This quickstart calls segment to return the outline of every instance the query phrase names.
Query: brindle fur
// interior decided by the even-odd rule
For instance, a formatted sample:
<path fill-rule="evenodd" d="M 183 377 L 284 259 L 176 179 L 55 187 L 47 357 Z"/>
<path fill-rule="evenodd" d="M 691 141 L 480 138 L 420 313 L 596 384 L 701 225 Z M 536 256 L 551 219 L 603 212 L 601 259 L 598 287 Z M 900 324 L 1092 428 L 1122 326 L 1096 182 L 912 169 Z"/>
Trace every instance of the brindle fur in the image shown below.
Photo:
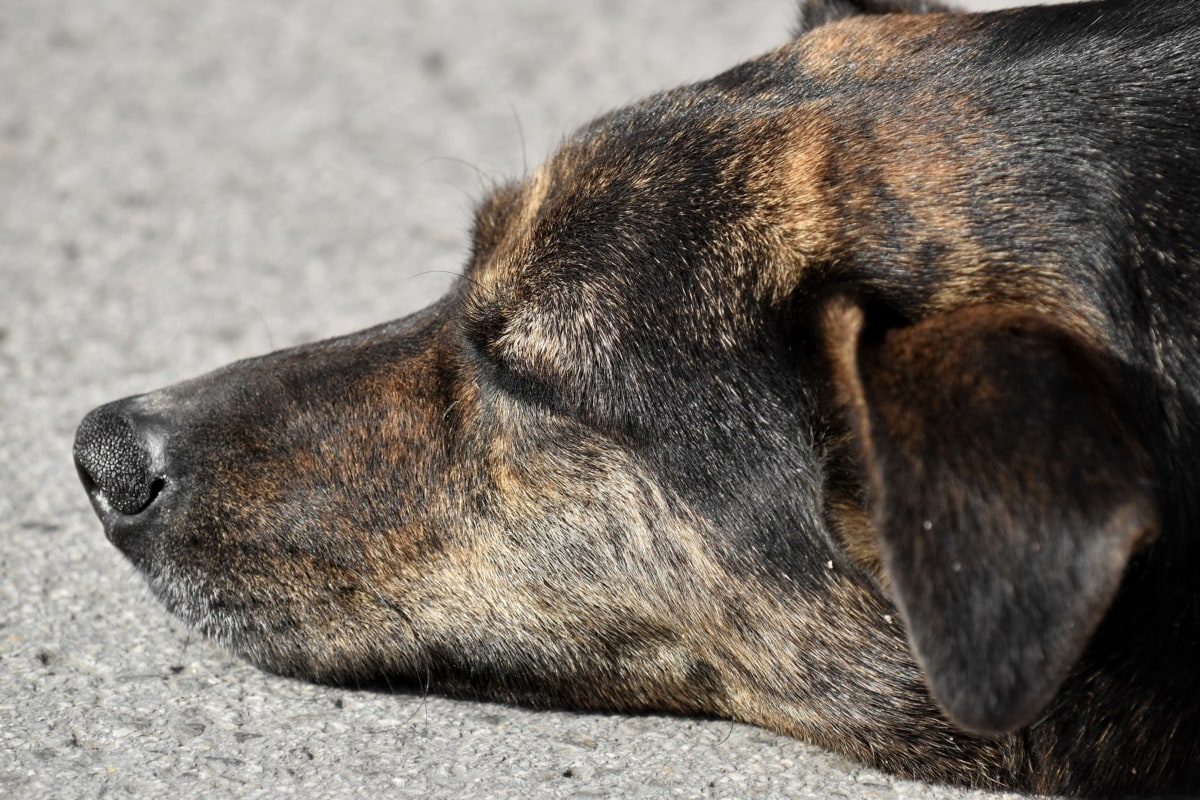
<path fill-rule="evenodd" d="M 525 181 L 496 189 L 478 211 L 468 274 L 436 305 L 399 323 L 237 364 L 194 381 L 100 408 L 81 426 L 75 455 L 107 532 L 174 614 L 268 669 L 330 682 L 407 677 L 439 690 L 539 705 L 713 714 L 765 725 L 904 776 L 980 786 L 1081 794 L 1200 790 L 1200 594 L 1196 593 L 1200 318 L 1195 309 L 1200 251 L 1200 5 L 1187 0 L 1095 3 L 978 15 L 880 13 L 942 10 L 915 0 L 808 0 L 795 42 L 710 80 L 655 96 L 589 124 Z"/>

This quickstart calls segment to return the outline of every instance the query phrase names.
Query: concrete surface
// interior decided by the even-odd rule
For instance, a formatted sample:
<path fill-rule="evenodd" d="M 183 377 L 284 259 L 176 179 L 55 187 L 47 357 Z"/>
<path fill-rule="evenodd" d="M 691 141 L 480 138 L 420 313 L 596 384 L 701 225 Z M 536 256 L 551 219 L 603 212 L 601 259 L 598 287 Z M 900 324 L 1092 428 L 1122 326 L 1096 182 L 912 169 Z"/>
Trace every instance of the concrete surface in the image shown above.
<path fill-rule="evenodd" d="M 493 705 L 319 687 L 266 675 L 196 638 L 165 615 L 100 531 L 74 475 L 69 455 L 74 427 L 92 405 L 189 377 L 240 357 L 352 330 L 415 310 L 440 293 L 463 256 L 470 206 L 493 177 L 514 175 L 547 153 L 561 134 L 603 110 L 683 80 L 702 77 L 785 40 L 793 0 L 653 4 L 624 0 L 519 0 L 366 0 L 349 3 L 272 0 L 2 0 L 0 21 L 0 798 L 167 797 L 612 797 L 981 798 L 989 796 L 898 782 L 795 741 L 724 721 L 536 712 Z"/>

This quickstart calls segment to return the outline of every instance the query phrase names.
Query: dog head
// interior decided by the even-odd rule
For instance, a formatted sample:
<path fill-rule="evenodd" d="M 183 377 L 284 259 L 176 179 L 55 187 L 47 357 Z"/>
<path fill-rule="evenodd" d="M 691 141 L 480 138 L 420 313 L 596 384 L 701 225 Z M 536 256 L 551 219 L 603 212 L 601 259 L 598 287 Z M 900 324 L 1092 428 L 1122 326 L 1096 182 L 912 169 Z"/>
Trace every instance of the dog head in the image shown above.
<path fill-rule="evenodd" d="M 1129 670 L 1096 665 L 1134 657 L 1124 622 L 1102 628 L 1136 553 L 1191 554 L 1191 545 L 1165 544 L 1163 469 L 1179 466 L 1177 421 L 1188 410 L 1171 375 L 1170 308 L 1155 319 L 1157 344 L 1134 334 L 1147 312 L 1124 277 L 1094 267 L 1122 246 L 1109 226 L 1116 214 L 1094 190 L 1109 177 L 1065 156 L 1062 135 L 1094 136 L 1066 114 L 1050 125 L 1016 103 L 1062 79 L 1052 72 L 1012 89 L 997 43 L 1048 24 L 1051 11 L 985 17 L 846 14 L 900 9 L 896 4 L 808 3 L 799 40 L 708 81 L 665 93 L 592 122 L 524 181 L 496 188 L 478 209 L 466 274 L 443 300 L 410 318 L 342 338 L 241 362 L 193 381 L 105 406 L 87 416 L 75 441 L 78 468 L 107 533 L 173 613 L 266 668 L 328 681 L 407 676 L 446 691 L 585 708 L 676 710 L 726 715 L 787 731 L 905 774 L 983 782 L 1031 780 L 1027 741 L 1002 735 L 1070 704 L 1061 687 L 1074 674 L 1107 700 L 1120 699 Z M 1174 264 L 1195 259 L 1193 242 L 1170 239 L 1152 257 Z M 1132 596 L 1179 567 L 1165 557 L 1142 569 Z M 1056 14 L 1082 30 L 1097 16 Z M 1068 785 L 1060 769 L 1044 784 Z"/>

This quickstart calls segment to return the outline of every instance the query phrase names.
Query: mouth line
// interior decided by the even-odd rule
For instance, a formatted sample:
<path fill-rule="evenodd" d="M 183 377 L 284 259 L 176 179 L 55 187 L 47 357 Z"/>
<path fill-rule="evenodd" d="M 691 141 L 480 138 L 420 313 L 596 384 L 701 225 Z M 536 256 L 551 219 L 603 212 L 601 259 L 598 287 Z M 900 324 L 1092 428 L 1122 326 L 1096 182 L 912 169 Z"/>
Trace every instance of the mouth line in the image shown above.
<path fill-rule="evenodd" d="M 103 491 L 95 485 L 85 487 L 93 509 L 100 521 L 106 538 L 141 572 L 146 573 L 149 550 L 153 542 L 161 538 L 165 509 L 170 503 L 168 498 L 178 489 L 175 483 L 164 476 L 154 478 L 150 486 L 147 499 L 134 513 L 127 513 L 113 507 Z"/>

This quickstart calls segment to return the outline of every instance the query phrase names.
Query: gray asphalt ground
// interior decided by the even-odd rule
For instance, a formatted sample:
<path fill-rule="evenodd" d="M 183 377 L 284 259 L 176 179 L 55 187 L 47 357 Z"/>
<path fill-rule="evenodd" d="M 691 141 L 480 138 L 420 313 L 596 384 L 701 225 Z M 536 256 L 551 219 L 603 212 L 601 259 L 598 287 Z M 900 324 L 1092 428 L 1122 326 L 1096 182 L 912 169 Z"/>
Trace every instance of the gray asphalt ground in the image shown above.
<path fill-rule="evenodd" d="M 786 40 L 791 0 L 654 4 L 623 0 L 367 0 L 349 3 L 271 0 L 0 0 L 0 798 L 169 797 L 620 797 L 969 798 L 1002 797 L 902 783 L 792 740 L 724 721 L 543 712 L 436 698 L 319 687 L 265 674 L 190 634 L 165 615 L 103 535 L 76 480 L 69 456 L 74 428 L 86 410 L 102 402 L 174 382 L 238 358 L 349 331 L 416 310 L 442 292 L 463 258 L 470 207 L 493 178 L 516 175 L 548 153 L 562 132 L 642 94 L 714 72 Z"/>

